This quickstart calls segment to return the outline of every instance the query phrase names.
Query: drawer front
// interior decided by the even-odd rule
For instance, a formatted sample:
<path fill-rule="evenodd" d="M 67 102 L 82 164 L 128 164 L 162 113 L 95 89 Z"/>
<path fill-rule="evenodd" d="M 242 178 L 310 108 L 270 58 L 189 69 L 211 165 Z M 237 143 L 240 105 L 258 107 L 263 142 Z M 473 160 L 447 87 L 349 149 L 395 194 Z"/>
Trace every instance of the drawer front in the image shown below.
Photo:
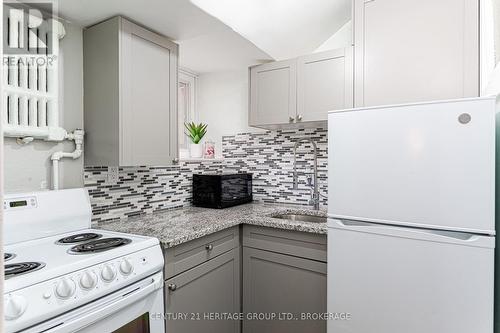
<path fill-rule="evenodd" d="M 188 242 L 165 250 L 165 278 L 169 278 L 181 273 L 198 265 L 204 262 L 239 246 L 239 225 L 231 228 L 197 239 Z"/>
<path fill-rule="evenodd" d="M 327 262 L 327 237 L 326 235 L 295 231 L 245 225 L 243 228 L 243 246 L 266 250 L 298 257 L 303 258 L 311 259 L 323 262 Z"/>

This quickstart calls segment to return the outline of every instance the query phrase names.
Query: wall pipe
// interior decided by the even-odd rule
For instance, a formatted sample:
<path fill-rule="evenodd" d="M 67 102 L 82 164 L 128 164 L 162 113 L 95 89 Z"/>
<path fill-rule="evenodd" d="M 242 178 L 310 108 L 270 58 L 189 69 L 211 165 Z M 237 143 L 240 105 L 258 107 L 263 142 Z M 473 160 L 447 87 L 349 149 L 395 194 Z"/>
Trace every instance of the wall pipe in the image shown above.
<path fill-rule="evenodd" d="M 82 147 L 83 145 L 84 131 L 80 129 L 75 129 L 72 133 L 68 133 L 64 138 L 68 140 L 73 140 L 75 143 L 75 150 L 72 152 L 67 152 L 61 151 L 55 152 L 51 155 L 52 165 L 52 190 L 59 190 L 59 162 L 61 158 L 68 158 L 77 159 L 81 156 L 83 151 Z"/>

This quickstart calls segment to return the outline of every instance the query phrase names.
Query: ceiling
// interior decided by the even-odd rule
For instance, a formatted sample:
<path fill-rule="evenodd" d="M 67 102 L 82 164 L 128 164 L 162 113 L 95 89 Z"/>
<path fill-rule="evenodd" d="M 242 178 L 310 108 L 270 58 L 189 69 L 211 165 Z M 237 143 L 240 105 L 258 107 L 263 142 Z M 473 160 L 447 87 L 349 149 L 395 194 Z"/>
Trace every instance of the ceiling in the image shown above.
<path fill-rule="evenodd" d="M 86 27 L 116 15 L 122 15 L 153 30 L 170 38 L 180 44 L 180 66 L 199 73 L 239 70 L 245 70 L 248 66 L 273 60 L 293 57 L 311 52 L 320 45 L 350 19 L 349 0 L 164 0 L 58 0 L 59 15 L 75 24 Z M 227 7 L 227 13 L 220 10 Z M 308 10 L 303 10 L 306 3 Z"/>
<path fill-rule="evenodd" d="M 195 4 L 208 13 L 219 19 L 277 60 L 285 59 L 311 53 L 349 21 L 351 17 L 351 0 L 190 0 Z"/>
<path fill-rule="evenodd" d="M 223 71 L 241 70 L 255 64 L 270 61 L 271 57 L 218 20 L 199 9 L 187 0 L 66 0 L 59 0 L 58 7 L 59 15 L 74 24 L 86 27 L 116 15 L 122 15 L 153 30 L 170 38 L 180 44 L 180 66 L 199 73 Z"/>

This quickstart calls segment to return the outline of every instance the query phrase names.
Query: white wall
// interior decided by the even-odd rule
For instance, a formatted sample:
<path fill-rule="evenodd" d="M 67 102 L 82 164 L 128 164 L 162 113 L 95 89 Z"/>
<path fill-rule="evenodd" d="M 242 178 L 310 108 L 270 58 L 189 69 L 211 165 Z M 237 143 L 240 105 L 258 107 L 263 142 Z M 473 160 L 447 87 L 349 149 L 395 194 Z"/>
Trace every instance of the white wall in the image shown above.
<path fill-rule="evenodd" d="M 74 146 L 71 142 L 57 143 L 50 143 L 37 140 L 25 146 L 20 146 L 11 138 L 5 138 L 4 145 L 4 187 L 6 193 L 40 190 L 45 183 L 50 188 L 51 176 L 51 165 L 50 157 L 53 152 L 61 150 L 72 151 Z M 80 27 L 64 23 L 66 35 L 60 42 L 60 54 L 59 59 L 61 63 L 60 72 L 59 89 L 60 125 L 69 131 L 83 127 L 83 54 L 82 31 Z M 61 188 L 81 187 L 83 183 L 83 158 L 76 160 L 62 159 L 60 165 L 60 182 Z"/>
<path fill-rule="evenodd" d="M 328 39 L 313 52 L 320 52 L 340 48 L 346 47 L 352 45 L 353 41 L 352 40 L 352 20 L 350 20 L 345 24 L 336 32 Z"/>
<path fill-rule="evenodd" d="M 260 131 L 257 129 L 248 127 L 248 68 L 236 71 L 207 73 L 198 76 L 198 89 L 197 108 L 200 121 L 208 124 L 208 128 L 206 139 L 210 139 L 216 142 L 216 155 L 221 156 L 221 140 L 223 135 L 233 135 L 239 133 Z"/>
<path fill-rule="evenodd" d="M 221 156 L 221 140 L 223 135 L 233 135 L 245 132 L 257 132 L 262 130 L 254 128 L 248 127 L 248 96 L 249 92 L 248 81 L 248 69 L 243 68 L 240 70 L 232 71 L 205 73 L 198 76 L 198 89 L 197 108 L 199 116 L 198 120 L 208 124 L 208 131 L 205 139 L 212 139 L 216 144 L 216 155 Z M 352 22 L 348 21 L 345 25 L 341 27 L 338 31 L 322 44 L 315 52 L 319 52 L 352 45 Z"/>

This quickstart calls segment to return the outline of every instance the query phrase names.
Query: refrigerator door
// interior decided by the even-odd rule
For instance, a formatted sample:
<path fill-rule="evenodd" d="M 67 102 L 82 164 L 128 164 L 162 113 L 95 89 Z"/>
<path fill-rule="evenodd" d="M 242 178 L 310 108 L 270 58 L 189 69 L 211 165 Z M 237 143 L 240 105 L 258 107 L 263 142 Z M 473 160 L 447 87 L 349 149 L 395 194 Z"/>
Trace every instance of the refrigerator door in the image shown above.
<path fill-rule="evenodd" d="M 328 215 L 333 218 L 358 220 L 412 226 L 422 226 L 435 229 L 458 230 L 489 234 L 494 234 L 495 98 L 478 98 L 449 101 L 330 112 L 329 117 L 329 190 Z"/>
<path fill-rule="evenodd" d="M 424 332 L 441 333 L 493 333 L 493 271 L 494 237 L 463 233 L 407 228 L 351 221 L 329 220 L 328 247 L 328 313 L 348 313 L 350 319 L 346 320 L 344 315 L 338 315 L 339 320 L 328 320 L 328 333 L 370 332 L 375 333 L 420 333 Z"/>

